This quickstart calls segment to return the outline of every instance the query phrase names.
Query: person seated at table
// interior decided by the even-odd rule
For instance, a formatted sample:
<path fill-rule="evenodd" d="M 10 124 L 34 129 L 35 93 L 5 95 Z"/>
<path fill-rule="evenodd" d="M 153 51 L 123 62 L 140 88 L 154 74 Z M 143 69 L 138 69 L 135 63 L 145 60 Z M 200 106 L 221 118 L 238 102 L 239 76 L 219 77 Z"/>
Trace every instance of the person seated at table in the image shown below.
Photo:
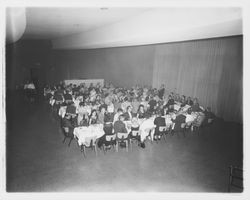
<path fill-rule="evenodd" d="M 164 99 L 163 98 L 165 91 L 165 86 L 166 85 L 162 84 L 158 92 L 158 95 L 160 99 Z"/>
<path fill-rule="evenodd" d="M 109 102 L 108 100 L 107 108 L 107 112 L 110 113 L 114 113 L 115 109 L 114 110 L 114 105 L 111 100 Z"/>
<path fill-rule="evenodd" d="M 57 89 L 55 93 L 63 96 L 64 94 L 64 90 L 62 85 L 59 85 L 58 84 Z"/>
<path fill-rule="evenodd" d="M 79 121 L 79 117 L 78 118 L 78 126 L 88 126 L 89 124 L 89 120 L 88 113 L 83 113 L 83 114 L 80 120 Z M 78 115 L 79 116 L 79 113 Z"/>
<path fill-rule="evenodd" d="M 204 112 L 205 116 L 204 122 L 205 126 L 207 124 L 216 118 L 215 114 L 212 112 L 210 107 L 207 107 Z"/>
<path fill-rule="evenodd" d="M 148 102 L 149 106 L 149 107 L 148 111 L 151 113 L 154 113 L 156 109 L 157 103 L 156 99 L 158 98 L 155 96 Z"/>
<path fill-rule="evenodd" d="M 168 109 L 168 113 L 174 113 L 175 112 L 174 105 L 169 105 Z"/>
<path fill-rule="evenodd" d="M 181 102 L 180 100 L 181 104 L 181 107 L 184 107 L 186 104 L 186 99 L 185 95 L 182 95 L 181 98 Z"/>
<path fill-rule="evenodd" d="M 142 96 L 141 99 L 140 105 L 143 105 L 144 109 L 145 112 L 148 108 L 148 99 L 147 101 L 148 97 L 146 97 Z"/>
<path fill-rule="evenodd" d="M 132 108 L 132 112 L 135 116 L 137 112 L 140 105 L 140 103 L 138 99 L 139 98 L 134 97 L 133 99 L 132 97 L 132 104 L 131 102 Z"/>
<path fill-rule="evenodd" d="M 186 123 L 186 116 L 183 114 L 178 114 L 180 115 L 176 115 L 175 119 L 171 119 L 173 123 L 174 121 L 174 124 L 175 122 L 174 127 L 173 129 L 176 131 L 181 131 L 182 130 L 181 125 L 181 124 Z"/>
<path fill-rule="evenodd" d="M 131 119 L 131 131 L 135 130 L 134 131 L 140 130 L 139 129 L 139 127 L 140 125 L 138 121 L 138 118 L 134 117 Z"/>
<path fill-rule="evenodd" d="M 98 117 L 97 112 L 96 110 L 92 110 L 92 111 L 89 118 L 89 125 L 93 124 L 97 124 Z"/>
<path fill-rule="evenodd" d="M 93 82 L 92 84 L 91 82 L 88 88 L 88 91 L 91 92 L 94 88 Z"/>
<path fill-rule="evenodd" d="M 180 102 L 181 100 L 181 98 L 179 94 L 177 93 L 175 96 L 174 100 L 177 102 Z"/>
<path fill-rule="evenodd" d="M 71 103 L 67 105 L 66 112 L 67 113 L 73 116 L 77 115 L 76 114 L 76 108 L 73 103 Z"/>
<path fill-rule="evenodd" d="M 90 90 L 89 98 L 90 96 L 90 102 L 94 102 L 95 100 L 97 95 L 95 89 L 93 88 L 94 89 Z"/>
<path fill-rule="evenodd" d="M 127 107 L 127 112 L 126 112 L 123 114 L 125 118 L 125 121 L 131 121 L 132 117 L 133 117 L 132 112 L 132 107 L 130 106 Z"/>
<path fill-rule="evenodd" d="M 100 103 L 99 110 L 102 110 L 100 109 L 105 108 L 106 111 L 108 106 L 106 105 L 108 104 L 103 103 L 105 102 L 101 100 Z"/>
<path fill-rule="evenodd" d="M 193 102 L 190 96 L 187 98 L 186 104 L 190 106 L 194 105 L 193 104 Z"/>
<path fill-rule="evenodd" d="M 164 116 L 166 115 L 169 114 L 169 108 L 167 107 L 163 107 L 160 111 L 163 117 Z"/>
<path fill-rule="evenodd" d="M 168 107 L 175 104 L 175 102 L 171 94 L 170 96 L 169 94 L 168 99 L 167 105 L 166 103 L 163 107 Z"/>
<path fill-rule="evenodd" d="M 59 93 L 61 92 L 55 91 L 54 96 L 53 97 L 56 102 L 63 102 L 64 101 L 63 94 Z"/>
<path fill-rule="evenodd" d="M 161 112 L 157 112 L 156 115 L 155 119 L 154 120 L 154 124 L 156 125 L 155 129 L 154 140 L 159 140 L 160 138 L 160 134 L 159 127 L 164 126 L 166 126 L 166 121 L 164 117 L 163 117 Z"/>
<path fill-rule="evenodd" d="M 195 98 L 192 106 L 191 105 L 192 112 L 198 112 L 202 111 L 199 105 L 198 100 L 199 99 Z"/>
<path fill-rule="evenodd" d="M 140 105 L 138 109 L 137 116 L 138 119 L 142 119 L 145 118 L 145 110 L 143 105 Z"/>
<path fill-rule="evenodd" d="M 128 106 L 132 106 L 131 103 L 131 101 L 130 103 L 128 97 L 125 97 L 121 105 L 122 110 L 123 108 L 123 113 L 124 111 L 125 113 Z"/>
<path fill-rule="evenodd" d="M 114 116 L 113 123 L 114 123 L 119 120 L 119 117 L 122 113 L 123 115 L 123 110 L 120 108 L 118 108 L 117 112 Z"/>
<path fill-rule="evenodd" d="M 72 123 L 71 116 L 69 114 L 65 114 L 65 115 L 61 122 L 61 127 L 66 128 L 70 129 L 69 130 L 69 133 L 72 134 L 73 134 L 73 131 L 75 127 L 75 124 Z"/>
<path fill-rule="evenodd" d="M 114 132 L 115 134 L 120 133 L 126 133 L 128 132 L 126 126 L 124 122 L 125 118 L 123 114 L 122 113 L 119 117 L 119 120 L 114 123 Z"/>
<path fill-rule="evenodd" d="M 189 108 L 186 113 L 185 115 L 186 117 L 185 121 L 187 124 L 191 123 L 195 120 L 195 116 L 193 115 L 192 114 L 192 110 L 193 109 Z"/>
<path fill-rule="evenodd" d="M 72 102 L 73 100 L 72 95 L 68 92 L 70 91 L 66 91 L 66 93 L 64 95 L 64 99 L 66 103 Z"/>
<path fill-rule="evenodd" d="M 97 123 L 100 124 L 104 124 L 104 120 L 106 112 L 106 111 L 105 107 L 100 107 L 100 111 L 98 115 L 98 118 Z"/>

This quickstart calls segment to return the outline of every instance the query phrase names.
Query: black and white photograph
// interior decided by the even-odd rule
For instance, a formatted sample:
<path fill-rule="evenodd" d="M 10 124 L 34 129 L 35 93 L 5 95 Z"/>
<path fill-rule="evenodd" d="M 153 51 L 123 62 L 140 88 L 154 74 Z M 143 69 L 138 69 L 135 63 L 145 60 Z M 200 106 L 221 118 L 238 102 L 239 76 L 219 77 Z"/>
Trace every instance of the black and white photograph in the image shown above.
<path fill-rule="evenodd" d="M 246 122 L 243 104 L 243 95 L 246 85 L 243 84 L 244 58 L 244 8 L 236 5 L 210 6 L 195 5 L 143 6 L 136 5 L 122 6 L 108 4 L 69 6 L 52 5 L 42 6 L 23 5 L 5 7 L 5 20 L 3 48 L 2 100 L 3 120 L 2 137 L 4 153 L 2 157 L 3 186 L 5 195 L 17 194 L 70 193 L 86 194 L 106 193 L 117 194 L 142 194 L 141 198 L 150 194 L 188 194 L 209 194 L 241 197 L 246 191 L 246 157 L 245 148 L 247 143 L 244 128 Z"/>

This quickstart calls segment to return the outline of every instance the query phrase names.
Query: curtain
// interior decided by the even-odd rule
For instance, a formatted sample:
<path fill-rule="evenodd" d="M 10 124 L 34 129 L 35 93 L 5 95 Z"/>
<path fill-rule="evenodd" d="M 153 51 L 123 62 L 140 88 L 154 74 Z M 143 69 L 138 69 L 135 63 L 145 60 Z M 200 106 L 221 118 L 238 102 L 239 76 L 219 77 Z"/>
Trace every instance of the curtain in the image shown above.
<path fill-rule="evenodd" d="M 157 45 L 154 58 L 153 87 L 158 88 L 161 84 L 165 84 L 168 92 L 172 91 L 189 96 L 198 98 L 201 105 L 205 107 L 210 106 L 215 113 L 226 120 L 233 121 L 242 122 L 242 95 L 242 79 L 243 75 L 242 64 L 242 36 L 237 36 L 235 37 L 231 37 L 201 40 Z"/>

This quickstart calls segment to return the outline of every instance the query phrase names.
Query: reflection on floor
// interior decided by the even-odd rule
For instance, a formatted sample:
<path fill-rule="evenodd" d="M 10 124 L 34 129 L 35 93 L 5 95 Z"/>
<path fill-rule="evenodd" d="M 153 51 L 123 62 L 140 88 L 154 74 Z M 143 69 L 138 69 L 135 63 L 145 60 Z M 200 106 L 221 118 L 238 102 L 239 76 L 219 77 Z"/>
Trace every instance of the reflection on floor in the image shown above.
<path fill-rule="evenodd" d="M 242 166 L 243 159 L 242 146 L 242 125 L 220 121 L 215 122 L 211 127 L 201 132 L 199 136 L 193 133 L 188 133 L 186 138 L 168 135 L 166 142 L 163 140 L 156 144 L 147 143 L 145 149 L 135 147 L 127 153 L 125 150 L 118 153 L 111 151 L 104 155 L 103 152 L 98 152 L 97 158 L 92 150 L 87 151 L 87 158 L 84 158 L 74 140 L 70 147 L 62 143 L 63 137 L 59 129 L 58 123 L 50 118 L 49 112 L 43 101 L 34 105 L 30 105 L 18 100 L 7 102 L 7 119 L 8 123 L 7 138 L 7 192 L 66 192 L 70 191 L 77 192 L 122 192 L 129 191 L 152 192 L 156 191 L 165 192 L 227 192 L 227 188 L 229 173 L 228 165 L 233 165 Z"/>

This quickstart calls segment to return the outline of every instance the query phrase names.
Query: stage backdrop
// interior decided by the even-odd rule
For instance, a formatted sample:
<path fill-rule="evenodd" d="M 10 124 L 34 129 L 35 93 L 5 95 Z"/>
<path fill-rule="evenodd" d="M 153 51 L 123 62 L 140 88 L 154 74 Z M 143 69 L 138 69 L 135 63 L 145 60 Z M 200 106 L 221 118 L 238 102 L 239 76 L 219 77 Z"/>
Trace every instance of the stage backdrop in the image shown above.
<path fill-rule="evenodd" d="M 54 50 L 52 58 L 55 75 L 53 81 L 69 79 L 103 79 L 111 82 L 117 86 L 124 86 L 129 87 L 136 84 L 149 85 L 154 87 L 158 87 L 163 83 L 165 84 L 168 92 L 173 91 L 189 96 L 198 98 L 202 107 L 210 106 L 217 115 L 227 120 L 231 121 L 242 122 L 242 78 L 243 74 L 242 59 L 242 36 L 235 36 L 231 37 L 219 38 L 192 41 L 171 43 L 150 45 L 133 47 L 111 48 L 87 50 Z"/>

